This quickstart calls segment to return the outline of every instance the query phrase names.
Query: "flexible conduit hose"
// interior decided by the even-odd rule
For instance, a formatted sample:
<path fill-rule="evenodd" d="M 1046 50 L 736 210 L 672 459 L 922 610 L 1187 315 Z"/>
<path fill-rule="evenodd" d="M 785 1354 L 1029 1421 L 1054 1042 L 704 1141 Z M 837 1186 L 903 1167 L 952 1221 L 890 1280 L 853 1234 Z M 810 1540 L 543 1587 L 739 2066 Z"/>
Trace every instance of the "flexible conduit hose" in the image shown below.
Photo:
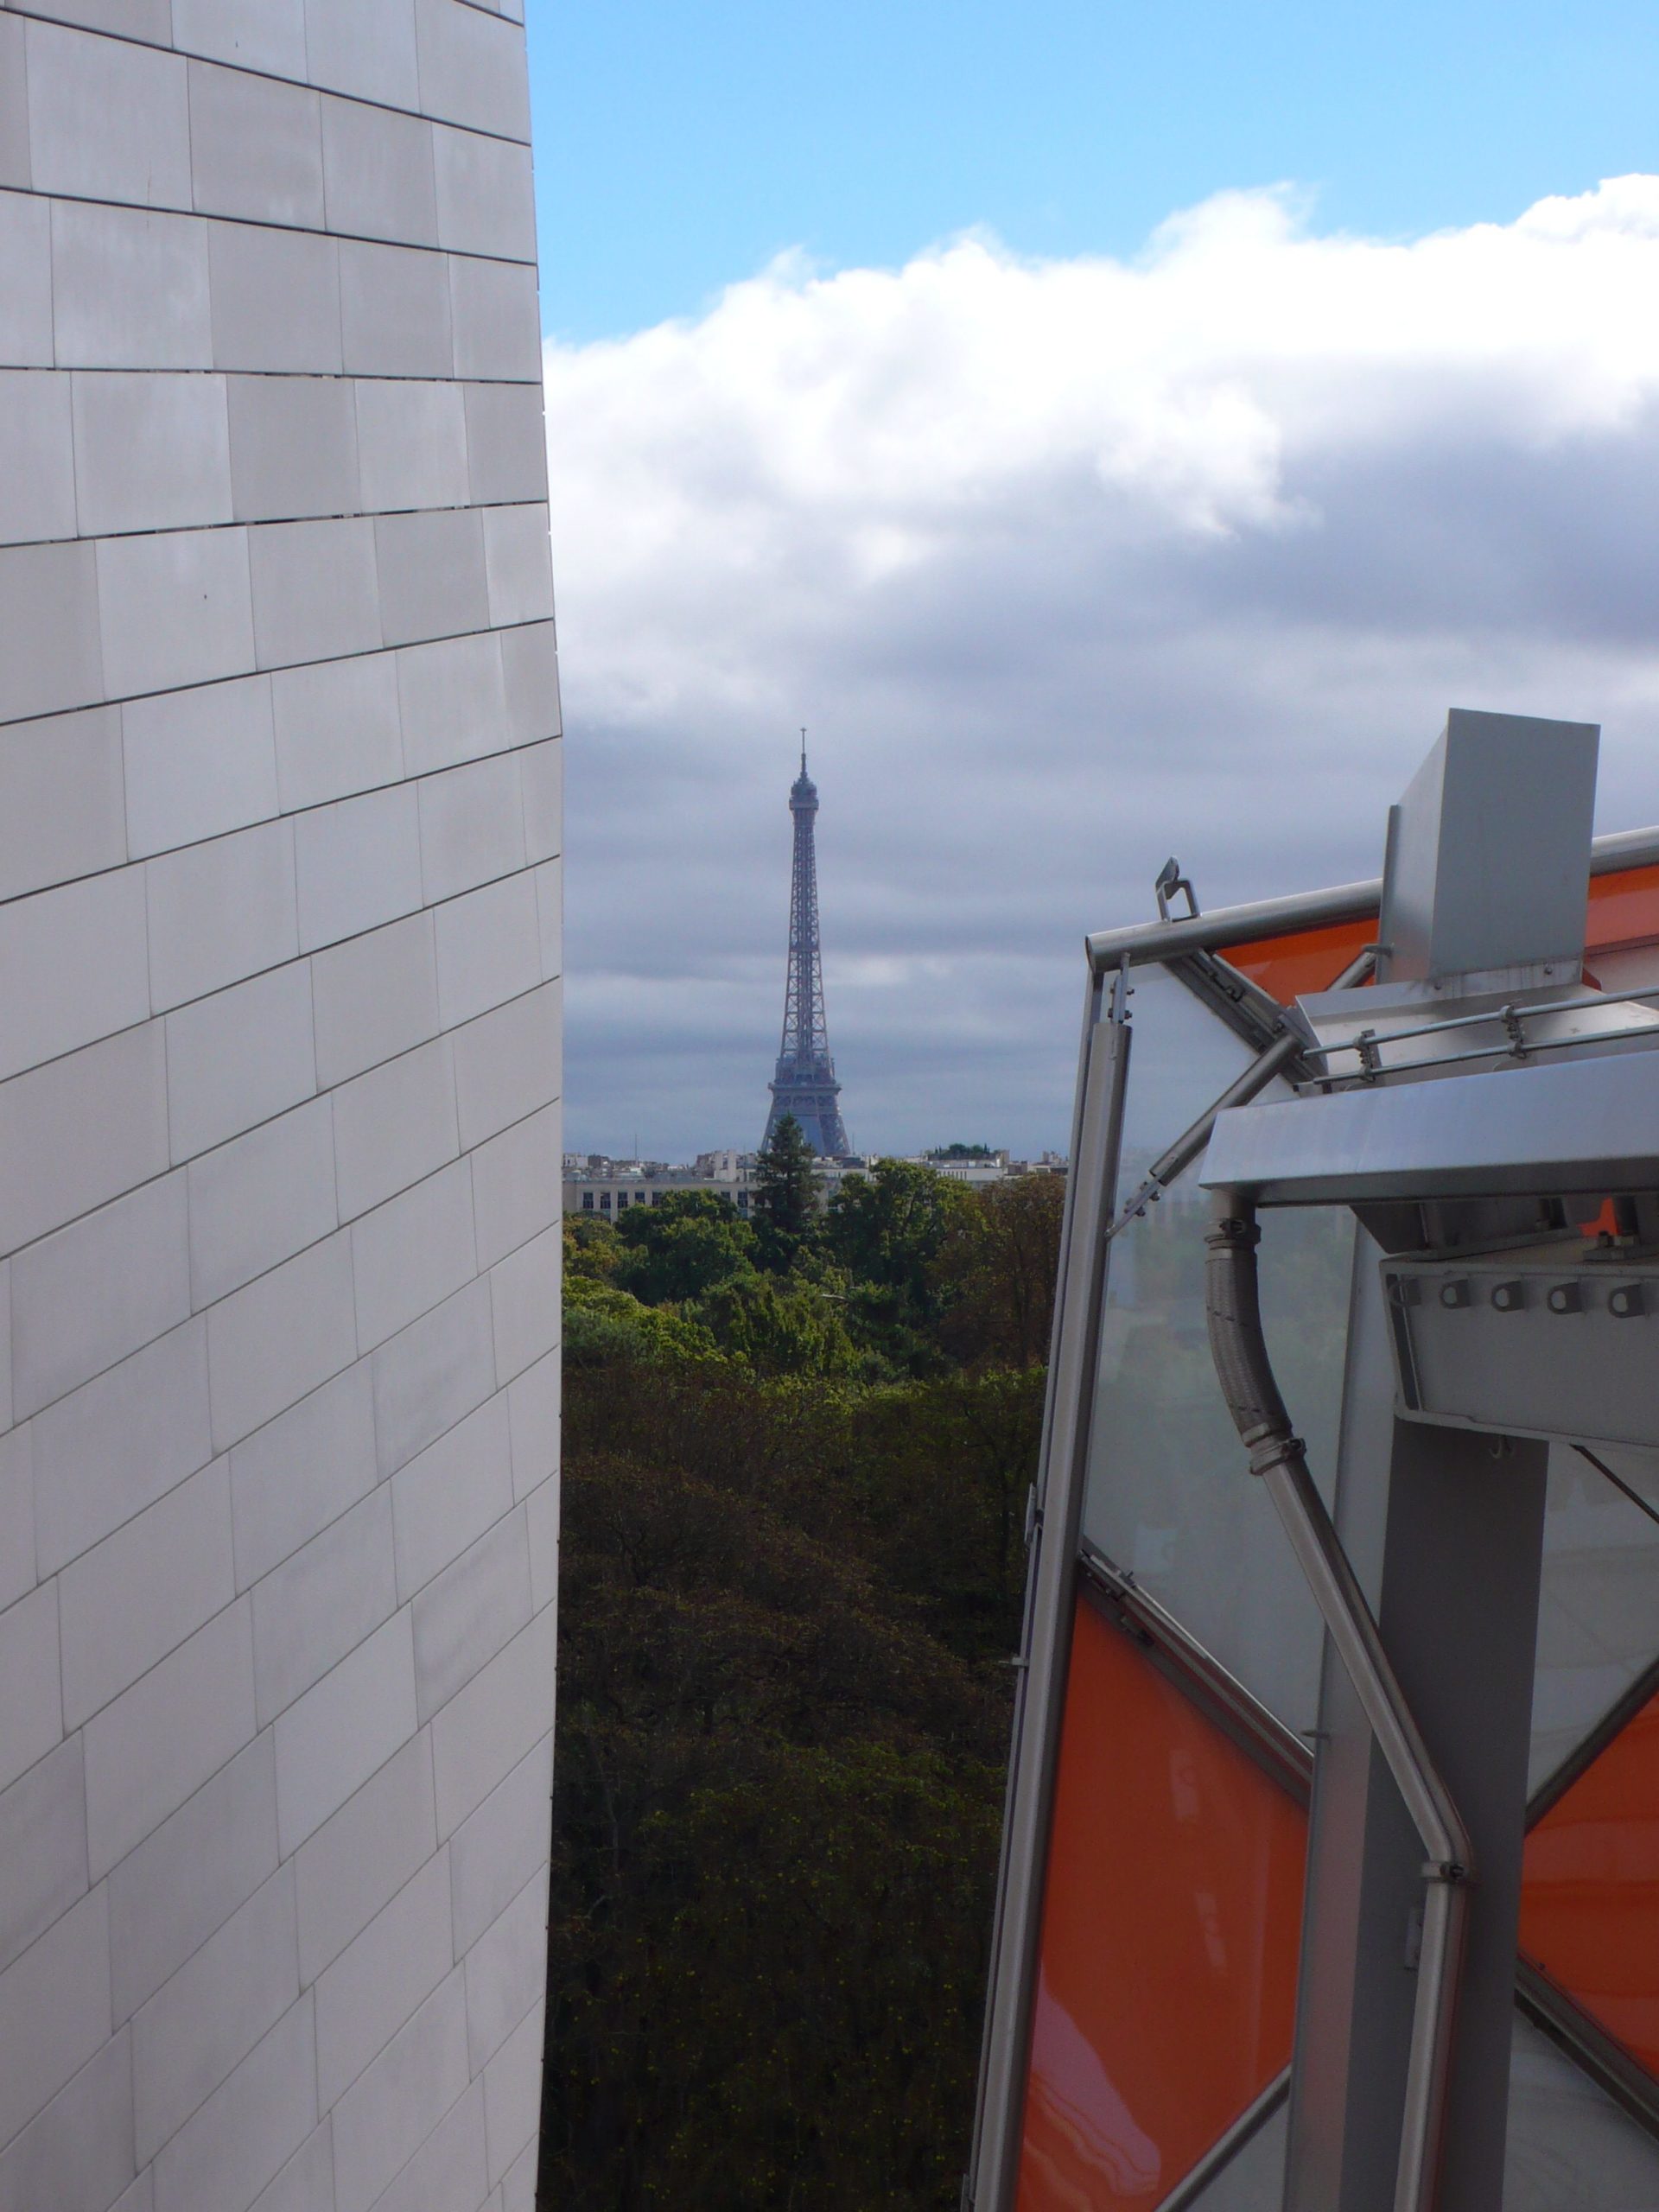
<path fill-rule="evenodd" d="M 1251 1471 L 1263 1480 L 1377 1743 L 1421 1837 L 1426 1854 L 1424 1912 L 1394 2212 L 1431 2212 L 1439 2167 L 1458 1984 L 1460 1977 L 1473 1853 L 1469 1834 L 1434 1765 L 1389 1662 L 1377 1628 L 1327 1510 L 1307 1471 L 1304 1443 L 1294 1433 L 1272 1369 L 1261 1320 L 1256 1253 L 1261 1236 L 1253 1204 L 1238 1191 L 1217 1191 L 1206 1245 L 1206 1313 L 1212 1357 L 1225 1401 L 1249 1456 Z"/>

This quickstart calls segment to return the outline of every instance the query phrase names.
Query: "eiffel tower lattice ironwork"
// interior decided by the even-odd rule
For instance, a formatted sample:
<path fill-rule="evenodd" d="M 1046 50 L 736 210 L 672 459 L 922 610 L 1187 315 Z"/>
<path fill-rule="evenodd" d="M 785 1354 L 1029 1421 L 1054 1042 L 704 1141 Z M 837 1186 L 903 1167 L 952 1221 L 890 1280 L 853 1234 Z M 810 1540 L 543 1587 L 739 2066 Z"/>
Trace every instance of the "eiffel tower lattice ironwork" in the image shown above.
<path fill-rule="evenodd" d="M 814 1150 L 823 1157 L 843 1157 L 851 1151 L 838 1104 L 839 1089 L 828 1046 L 821 963 L 814 825 L 819 804 L 817 788 L 808 776 L 803 729 L 800 775 L 791 788 L 789 803 L 793 822 L 793 854 L 787 979 L 783 1030 L 766 1132 L 767 1143 L 785 1116 L 793 1116 Z"/>

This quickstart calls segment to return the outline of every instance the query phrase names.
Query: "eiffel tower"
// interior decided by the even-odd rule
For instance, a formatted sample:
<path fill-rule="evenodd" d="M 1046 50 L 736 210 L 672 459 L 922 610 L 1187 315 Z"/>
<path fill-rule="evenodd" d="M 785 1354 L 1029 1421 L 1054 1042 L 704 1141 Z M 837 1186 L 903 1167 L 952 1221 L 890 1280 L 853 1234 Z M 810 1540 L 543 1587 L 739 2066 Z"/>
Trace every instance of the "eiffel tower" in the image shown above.
<path fill-rule="evenodd" d="M 792 1115 L 816 1153 L 825 1158 L 847 1156 L 851 1150 L 838 1105 L 839 1089 L 828 1046 L 821 964 L 814 824 L 819 804 L 817 788 L 807 774 L 804 730 L 802 734 L 801 772 L 791 788 L 789 803 L 793 822 L 793 853 L 788 961 L 785 1018 L 766 1133 L 768 1144 L 779 1121 Z"/>

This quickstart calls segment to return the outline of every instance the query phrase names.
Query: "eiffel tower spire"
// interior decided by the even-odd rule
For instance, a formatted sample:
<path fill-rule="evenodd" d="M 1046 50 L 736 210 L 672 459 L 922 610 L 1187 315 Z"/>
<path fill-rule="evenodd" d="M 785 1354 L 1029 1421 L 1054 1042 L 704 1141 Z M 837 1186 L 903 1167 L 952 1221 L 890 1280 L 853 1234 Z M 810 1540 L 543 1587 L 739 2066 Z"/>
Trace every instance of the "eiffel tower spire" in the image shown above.
<path fill-rule="evenodd" d="M 785 1115 L 792 1115 L 816 1153 L 823 1157 L 845 1156 L 851 1150 L 838 1106 L 839 1086 L 828 1046 L 822 975 L 814 827 L 819 803 L 817 788 L 807 774 L 804 729 L 801 731 L 801 773 L 791 788 L 789 803 L 793 822 L 793 853 L 787 978 L 784 1025 L 766 1132 L 766 1142 Z"/>

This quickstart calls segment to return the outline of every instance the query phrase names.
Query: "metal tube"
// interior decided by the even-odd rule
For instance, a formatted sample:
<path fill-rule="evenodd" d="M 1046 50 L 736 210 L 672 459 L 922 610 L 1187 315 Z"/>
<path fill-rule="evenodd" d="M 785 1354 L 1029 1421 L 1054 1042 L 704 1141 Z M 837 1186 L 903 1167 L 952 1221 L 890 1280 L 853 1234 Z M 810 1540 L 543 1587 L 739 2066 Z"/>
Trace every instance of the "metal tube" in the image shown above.
<path fill-rule="evenodd" d="M 1418 1729 L 1336 1529 L 1306 1468 L 1305 1446 L 1294 1433 L 1272 1370 L 1261 1324 L 1255 1253 L 1260 1236 L 1250 1202 L 1235 1191 L 1217 1191 L 1206 1273 L 1206 1306 L 1212 1353 L 1226 1402 L 1288 1536 L 1293 1550 L 1427 1856 L 1422 1937 L 1404 2096 L 1395 2212 L 1429 2212 L 1437 2174 L 1466 1920 L 1466 1888 L 1474 1872 L 1471 1840 Z"/>
<path fill-rule="evenodd" d="M 1366 919 L 1378 913 L 1383 882 L 1380 878 L 1218 910 L 1189 919 L 1145 924 L 1089 934 L 1084 942 L 1089 959 L 1098 973 L 1127 960 L 1132 967 L 1182 952 L 1220 949 L 1277 935 Z M 1589 870 L 1591 878 L 1659 863 L 1659 828 L 1649 827 L 1602 836 L 1592 841 Z"/>

